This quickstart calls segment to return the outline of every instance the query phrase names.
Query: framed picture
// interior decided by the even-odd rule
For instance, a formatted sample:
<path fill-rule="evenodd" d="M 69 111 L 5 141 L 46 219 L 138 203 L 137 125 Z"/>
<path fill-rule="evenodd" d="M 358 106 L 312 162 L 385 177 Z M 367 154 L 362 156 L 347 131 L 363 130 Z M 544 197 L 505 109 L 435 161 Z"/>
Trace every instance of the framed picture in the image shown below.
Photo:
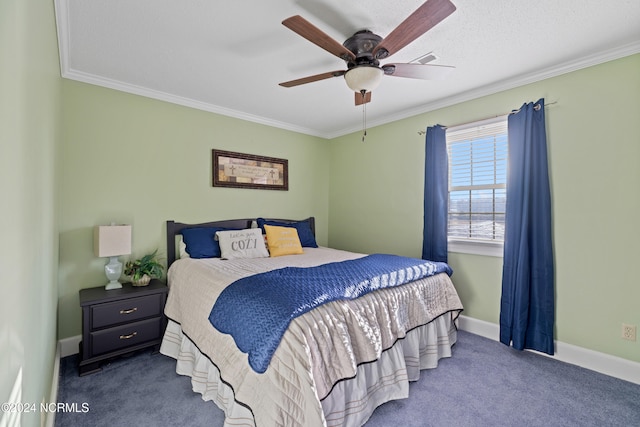
<path fill-rule="evenodd" d="M 258 189 L 281 190 L 288 190 L 288 160 L 255 155 L 232 152 L 212 149 L 213 175 L 212 186 L 217 187 L 245 188 Z"/>

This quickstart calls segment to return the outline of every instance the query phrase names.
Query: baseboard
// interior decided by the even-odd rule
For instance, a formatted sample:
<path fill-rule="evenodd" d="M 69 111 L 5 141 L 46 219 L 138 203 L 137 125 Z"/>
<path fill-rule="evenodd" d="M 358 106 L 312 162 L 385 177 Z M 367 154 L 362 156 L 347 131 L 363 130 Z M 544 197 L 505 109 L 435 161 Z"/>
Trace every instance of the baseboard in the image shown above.
<path fill-rule="evenodd" d="M 537 352 L 536 353 L 598 372 L 614 377 L 638 384 L 640 384 L 640 363 L 561 342 L 555 340 L 555 356 L 549 356 L 543 353 Z M 499 340 L 499 325 L 465 316 L 461 315 L 458 324 L 460 329 L 497 341 Z"/>
<path fill-rule="evenodd" d="M 62 358 L 73 355 L 79 353 L 79 344 L 82 339 L 82 335 L 78 335 L 59 340 L 60 348 L 60 357 Z"/>
<path fill-rule="evenodd" d="M 57 402 L 58 395 L 59 381 L 60 366 L 61 352 L 61 343 L 59 342 L 57 343 L 53 369 L 51 386 L 49 398 L 48 402 L 51 403 Z M 55 427 L 55 421 L 56 411 L 48 411 L 41 414 L 45 414 L 45 418 L 41 418 L 41 425 L 48 427 Z"/>

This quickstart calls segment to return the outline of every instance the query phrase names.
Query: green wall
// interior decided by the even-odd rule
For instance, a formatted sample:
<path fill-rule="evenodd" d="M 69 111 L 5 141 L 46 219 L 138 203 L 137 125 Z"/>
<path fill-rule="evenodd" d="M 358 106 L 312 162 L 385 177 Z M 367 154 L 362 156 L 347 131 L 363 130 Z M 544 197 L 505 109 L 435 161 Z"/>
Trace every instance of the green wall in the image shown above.
<path fill-rule="evenodd" d="M 57 223 L 57 162 L 57 152 L 60 136 L 60 80 L 53 2 L 38 0 L 0 0 L 0 194 L 2 198 L 1 218 L 3 223 L 2 243 L 0 247 L 0 378 L 0 401 L 7 402 L 18 373 L 22 370 L 22 380 L 18 385 L 22 394 L 21 402 L 40 404 L 43 399 L 49 400 L 56 345 L 57 270 L 58 256 Z M 40 426 L 41 413 L 24 413 L 20 425 L 25 426 Z M 0 425 L 4 425 L 6 414 L 0 413 Z"/>
<path fill-rule="evenodd" d="M 139 257 L 157 248 L 166 255 L 165 221 L 198 222 L 221 219 L 263 216 L 301 219 L 310 216 L 317 217 L 318 242 L 326 245 L 328 240 L 329 151 L 326 140 L 77 82 L 65 80 L 63 84 L 63 132 L 60 203 L 61 203 L 59 289 L 59 338 L 81 334 L 81 322 L 78 291 L 83 288 L 99 286 L 106 281 L 103 268 L 107 260 L 94 257 L 92 249 L 92 230 L 94 225 L 114 222 L 133 224 L 133 257 Z M 212 187 L 211 152 L 212 148 L 289 159 L 289 191 L 235 189 Z"/>
<path fill-rule="evenodd" d="M 453 125 L 504 114 L 528 102 L 541 98 L 558 104 L 548 106 L 546 114 L 553 210 L 556 277 L 556 339 L 562 342 L 640 362 L 640 343 L 620 339 L 622 322 L 640 325 L 640 287 L 637 282 L 636 264 L 640 254 L 640 229 L 637 225 L 640 200 L 640 54 L 628 57 L 370 129 L 365 143 L 358 133 L 331 140 L 331 189 L 329 201 L 330 246 L 364 252 L 389 252 L 420 257 L 421 251 L 424 138 L 416 133 L 433 124 Z M 465 315 L 498 324 L 502 258 L 451 253 L 450 262 L 455 272 L 453 278 L 465 306 Z"/>

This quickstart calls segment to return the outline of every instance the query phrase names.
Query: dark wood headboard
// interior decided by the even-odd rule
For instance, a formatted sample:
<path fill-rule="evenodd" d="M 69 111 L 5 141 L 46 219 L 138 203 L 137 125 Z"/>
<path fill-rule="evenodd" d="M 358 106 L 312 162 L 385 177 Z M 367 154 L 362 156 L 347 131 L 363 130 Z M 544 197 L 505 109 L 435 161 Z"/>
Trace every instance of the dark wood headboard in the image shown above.
<path fill-rule="evenodd" d="M 256 218 L 252 218 L 248 219 L 236 219 L 216 221 L 196 224 L 189 224 L 177 222 L 169 219 L 166 224 L 167 228 L 167 270 L 176 259 L 176 235 L 180 235 L 184 229 L 199 227 L 219 227 L 243 229 L 251 228 L 252 222 L 256 220 Z M 310 227 L 315 237 L 315 217 L 311 217 L 303 220 L 278 219 L 266 218 L 266 220 L 284 222 L 286 223 L 302 221 L 309 221 Z"/>

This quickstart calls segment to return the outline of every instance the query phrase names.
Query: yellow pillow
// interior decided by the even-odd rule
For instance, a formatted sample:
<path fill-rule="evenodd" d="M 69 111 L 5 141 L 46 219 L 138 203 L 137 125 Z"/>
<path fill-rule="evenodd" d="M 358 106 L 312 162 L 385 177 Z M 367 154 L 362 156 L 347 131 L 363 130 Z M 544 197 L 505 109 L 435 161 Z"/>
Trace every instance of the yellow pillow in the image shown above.
<path fill-rule="evenodd" d="M 301 244 L 296 228 L 288 227 L 274 226 L 264 225 L 267 239 L 267 243 L 271 258 L 284 255 L 300 254 L 304 253 Z"/>

